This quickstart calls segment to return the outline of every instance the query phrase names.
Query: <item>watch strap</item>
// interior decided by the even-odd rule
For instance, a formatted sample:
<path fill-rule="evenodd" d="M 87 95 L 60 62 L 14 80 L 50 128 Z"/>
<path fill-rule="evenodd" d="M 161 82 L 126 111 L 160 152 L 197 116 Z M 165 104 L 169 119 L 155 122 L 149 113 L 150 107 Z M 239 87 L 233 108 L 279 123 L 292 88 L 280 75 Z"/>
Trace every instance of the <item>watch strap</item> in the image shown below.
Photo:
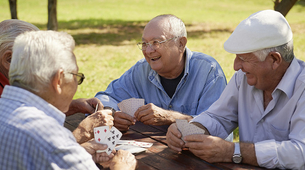
<path fill-rule="evenodd" d="M 237 143 L 233 143 L 235 144 L 234 155 L 240 155 L 241 154 L 240 151 L 240 146 L 238 142 Z"/>

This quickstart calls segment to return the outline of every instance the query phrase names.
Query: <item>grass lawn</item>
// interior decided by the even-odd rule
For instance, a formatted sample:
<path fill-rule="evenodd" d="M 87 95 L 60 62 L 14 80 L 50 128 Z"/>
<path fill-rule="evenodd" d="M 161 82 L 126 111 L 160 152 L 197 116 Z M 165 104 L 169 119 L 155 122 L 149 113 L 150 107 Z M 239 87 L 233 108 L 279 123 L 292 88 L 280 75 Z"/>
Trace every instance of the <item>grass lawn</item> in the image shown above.
<path fill-rule="evenodd" d="M 65 0 L 63 1 L 58 1 L 57 11 L 59 27 L 59 31 L 63 31 L 67 32 L 73 36 L 76 42 L 75 54 L 76 54 L 80 71 L 84 73 L 86 77 L 85 81 L 78 89 L 75 98 L 89 98 L 94 96 L 98 91 L 105 90 L 108 84 L 113 80 L 119 77 L 142 57 L 142 52 L 137 48 L 136 43 L 141 40 L 142 31 L 146 23 L 154 17 L 160 14 L 170 13 L 175 15 L 182 19 L 186 25 L 188 33 L 188 41 L 187 45 L 191 50 L 203 52 L 212 56 L 220 63 L 226 75 L 228 82 L 234 73 L 233 67 L 234 55 L 226 52 L 223 48 L 223 44 L 240 21 L 246 18 L 251 14 L 258 11 L 268 9 L 273 9 L 273 4 L 272 0 L 219 0 L 215 1 L 203 0 L 156 0 L 152 1 L 132 0 L 113 0 L 109 1 L 103 0 Z M 297 58 L 305 60 L 305 0 L 300 0 L 292 9 L 286 17 L 292 28 L 294 35 L 295 54 Z M 19 19 L 29 22 L 39 27 L 40 29 L 45 30 L 47 23 L 47 0 L 27 0 L 18 2 L 17 10 Z M 10 18 L 9 5 L 7 0 L 4 0 L 0 2 L 0 21 Z"/>

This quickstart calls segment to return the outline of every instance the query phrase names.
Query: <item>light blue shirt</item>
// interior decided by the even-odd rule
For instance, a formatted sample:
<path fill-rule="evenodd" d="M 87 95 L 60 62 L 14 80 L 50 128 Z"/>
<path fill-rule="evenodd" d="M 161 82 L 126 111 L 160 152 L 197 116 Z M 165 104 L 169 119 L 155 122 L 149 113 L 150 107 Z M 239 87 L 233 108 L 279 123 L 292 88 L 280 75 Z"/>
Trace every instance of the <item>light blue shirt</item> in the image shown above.
<path fill-rule="evenodd" d="M 14 170 L 18 169 L 25 170 L 31 170 L 35 169 L 39 170 L 60 169 L 98 169 L 95 164 L 90 154 L 86 152 L 86 150 L 77 143 L 72 133 L 67 129 L 63 127 L 65 116 L 62 112 L 41 98 L 26 90 L 16 87 L 7 85 L 4 89 L 0 103 L 0 169 L 9 169 Z"/>
<path fill-rule="evenodd" d="M 251 142 L 255 144 L 256 157 L 259 165 L 267 168 L 305 169 L 305 93 L 305 62 L 294 59 L 287 70 L 282 79 L 272 94 L 273 98 L 265 110 L 263 104 L 263 92 L 253 86 L 248 85 L 246 75 L 240 70 L 235 73 L 219 99 L 206 111 L 193 119 L 194 122 L 199 122 L 207 128 L 211 135 L 217 136 L 224 138 L 239 125 L 240 142 Z"/>
<path fill-rule="evenodd" d="M 193 52 L 186 48 L 186 57 L 184 74 L 176 89 L 176 90 L 172 98 L 169 97 L 161 84 L 159 75 L 153 70 L 144 58 L 139 61 L 119 78 L 111 82 L 105 91 L 98 92 L 95 97 L 101 100 L 104 106 L 110 106 L 119 111 L 117 104 L 123 100 L 131 98 L 141 98 L 145 99 L 145 104 L 152 103 L 157 106 L 167 110 L 173 110 L 185 114 L 193 116 L 197 115 L 209 108 L 212 103 L 218 99 L 226 85 L 226 78 L 218 62 L 212 57 L 202 53 L 197 52 Z"/>

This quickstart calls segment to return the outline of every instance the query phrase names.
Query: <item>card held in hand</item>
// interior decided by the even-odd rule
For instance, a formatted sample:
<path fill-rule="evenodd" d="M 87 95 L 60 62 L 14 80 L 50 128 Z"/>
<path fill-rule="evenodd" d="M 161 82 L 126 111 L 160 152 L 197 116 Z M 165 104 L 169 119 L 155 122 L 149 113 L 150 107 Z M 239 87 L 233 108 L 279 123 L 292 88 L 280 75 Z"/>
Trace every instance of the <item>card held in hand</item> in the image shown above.
<path fill-rule="evenodd" d="M 122 102 L 118 103 L 118 106 L 120 110 L 121 111 L 130 115 L 133 117 L 134 117 L 134 113 L 136 112 L 138 108 L 144 105 L 144 99 L 131 98 L 129 99 L 123 100 Z"/>
<path fill-rule="evenodd" d="M 181 139 L 185 142 L 183 139 L 185 136 L 196 134 L 204 134 L 205 132 L 205 130 L 200 128 L 197 126 L 193 124 L 191 124 L 186 120 L 176 119 L 176 123 L 179 131 L 180 131 L 182 135 Z"/>
<path fill-rule="evenodd" d="M 117 143 L 120 139 L 122 135 L 122 133 L 116 128 L 114 126 L 110 129 L 109 130 L 109 126 L 100 126 L 102 127 L 98 127 L 94 128 L 94 137 L 96 142 L 99 143 L 103 144 L 107 144 L 107 146 L 108 146 L 106 150 L 99 150 L 96 152 L 105 152 L 109 155 L 115 147 Z"/>

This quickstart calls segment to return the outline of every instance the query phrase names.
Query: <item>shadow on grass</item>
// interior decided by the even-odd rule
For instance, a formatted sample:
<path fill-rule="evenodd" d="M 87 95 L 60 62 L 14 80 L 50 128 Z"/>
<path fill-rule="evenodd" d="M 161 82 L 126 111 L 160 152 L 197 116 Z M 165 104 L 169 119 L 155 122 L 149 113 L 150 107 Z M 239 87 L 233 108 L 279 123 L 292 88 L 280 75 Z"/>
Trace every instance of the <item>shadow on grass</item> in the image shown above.
<path fill-rule="evenodd" d="M 92 19 L 86 19 L 82 20 L 59 21 L 58 23 L 59 31 L 67 31 L 72 35 L 75 40 L 77 45 L 95 44 L 100 45 L 113 45 L 118 46 L 134 44 L 139 41 L 141 41 L 143 30 L 148 21 L 132 21 L 114 20 Z M 200 24 L 201 25 L 186 24 L 187 29 L 190 27 L 196 27 L 196 30 L 192 29 L 188 30 L 188 38 L 202 38 L 206 34 L 216 33 L 221 32 L 227 32 L 231 33 L 233 30 L 225 29 L 206 29 L 204 25 Z M 42 24 L 33 24 L 42 30 L 46 30 L 46 25 Z"/>

